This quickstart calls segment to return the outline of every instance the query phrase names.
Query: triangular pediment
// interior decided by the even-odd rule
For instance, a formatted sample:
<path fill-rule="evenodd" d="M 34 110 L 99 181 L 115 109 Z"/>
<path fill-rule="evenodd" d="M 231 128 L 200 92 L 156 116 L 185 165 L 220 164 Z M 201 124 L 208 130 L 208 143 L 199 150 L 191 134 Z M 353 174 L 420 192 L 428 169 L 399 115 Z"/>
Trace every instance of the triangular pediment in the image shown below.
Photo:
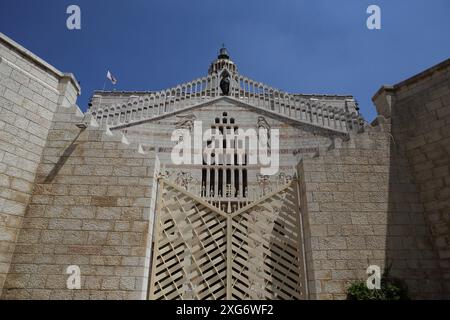
<path fill-rule="evenodd" d="M 322 126 L 319 124 L 315 124 L 309 121 L 303 120 L 268 109 L 260 107 L 232 97 L 226 96 L 222 96 L 220 97 L 214 98 L 207 101 L 183 108 L 152 117 L 152 118 L 134 121 L 115 126 L 110 127 L 111 130 L 123 129 L 147 123 L 155 122 L 170 118 L 196 110 L 208 107 L 221 102 L 226 102 L 234 105 L 265 116 L 290 125 L 300 127 L 309 127 L 309 128 L 329 133 L 345 135 L 348 133 L 343 130 L 339 130 Z"/>
<path fill-rule="evenodd" d="M 221 74 L 214 73 L 205 77 L 164 90 L 157 92 L 151 92 L 135 96 L 130 96 L 127 101 L 92 109 L 90 113 L 99 123 L 108 125 L 112 130 L 129 127 L 138 124 L 160 120 L 189 110 L 193 110 L 222 100 L 226 100 L 240 106 L 295 125 L 307 126 L 338 134 L 347 134 L 351 131 L 359 131 L 363 129 L 366 122 L 355 109 L 355 102 L 351 99 L 347 100 L 348 96 L 342 96 L 333 100 L 325 97 L 320 98 L 284 92 L 238 74 L 232 74 L 224 96 L 224 89 L 221 85 Z"/>

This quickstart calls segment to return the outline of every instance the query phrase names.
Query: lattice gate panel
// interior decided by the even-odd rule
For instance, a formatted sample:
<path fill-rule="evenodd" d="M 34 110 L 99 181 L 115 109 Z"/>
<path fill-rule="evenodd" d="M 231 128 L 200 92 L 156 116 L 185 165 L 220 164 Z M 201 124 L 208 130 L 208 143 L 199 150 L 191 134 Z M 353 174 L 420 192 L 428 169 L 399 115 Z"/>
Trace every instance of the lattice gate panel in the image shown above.
<path fill-rule="evenodd" d="M 227 214 L 203 201 L 177 185 L 161 179 L 159 184 L 158 205 L 155 229 L 153 262 L 150 280 L 149 299 L 305 299 L 305 283 L 301 234 L 301 226 L 297 194 L 297 183 L 293 182 L 279 190 L 232 214 Z"/>
<path fill-rule="evenodd" d="M 190 196 L 164 183 L 164 186 L 159 201 L 159 215 L 155 229 L 154 259 L 153 263 L 149 299 L 213 299 L 217 300 L 226 298 L 226 218 L 197 202 Z"/>
<path fill-rule="evenodd" d="M 285 190 L 271 196 L 245 211 L 234 216 L 232 220 L 232 299 L 304 299 L 304 280 L 303 255 L 301 243 L 301 225 L 299 219 L 296 184 L 285 189 Z"/>

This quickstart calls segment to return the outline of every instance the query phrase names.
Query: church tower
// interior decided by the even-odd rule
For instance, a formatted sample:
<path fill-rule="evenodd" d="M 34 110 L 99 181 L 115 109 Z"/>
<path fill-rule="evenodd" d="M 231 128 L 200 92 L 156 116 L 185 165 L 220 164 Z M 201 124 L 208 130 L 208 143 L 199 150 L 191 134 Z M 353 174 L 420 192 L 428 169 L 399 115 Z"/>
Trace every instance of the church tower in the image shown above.
<path fill-rule="evenodd" d="M 219 52 L 217 59 L 212 62 L 209 68 L 208 73 L 210 75 L 214 73 L 219 74 L 225 69 L 233 75 L 237 74 L 238 72 L 237 66 L 235 64 L 230 58 L 228 51 L 225 47 L 225 45 L 223 45 Z"/>

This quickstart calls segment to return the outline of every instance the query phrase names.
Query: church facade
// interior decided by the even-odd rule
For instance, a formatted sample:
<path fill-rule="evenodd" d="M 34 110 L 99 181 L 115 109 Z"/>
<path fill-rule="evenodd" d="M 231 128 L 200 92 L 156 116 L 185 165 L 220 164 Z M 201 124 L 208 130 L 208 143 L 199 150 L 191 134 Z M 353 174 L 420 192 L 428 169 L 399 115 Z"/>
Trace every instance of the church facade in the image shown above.
<path fill-rule="evenodd" d="M 161 91 L 137 92 L 95 91 L 84 114 L 75 103 L 81 90 L 74 76 L 62 73 L 2 34 L 0 40 L 0 93 L 1 113 L 0 169 L 2 190 L 0 196 L 0 286 L 2 299 L 343 299 L 351 281 L 367 278 L 366 268 L 376 265 L 408 283 L 412 298 L 448 298 L 450 286 L 449 224 L 450 152 L 450 61 L 446 61 L 396 86 L 381 88 L 373 98 L 379 115 L 370 125 L 362 116 L 353 96 L 289 94 L 242 75 L 224 47 L 210 65 L 205 76 Z"/>

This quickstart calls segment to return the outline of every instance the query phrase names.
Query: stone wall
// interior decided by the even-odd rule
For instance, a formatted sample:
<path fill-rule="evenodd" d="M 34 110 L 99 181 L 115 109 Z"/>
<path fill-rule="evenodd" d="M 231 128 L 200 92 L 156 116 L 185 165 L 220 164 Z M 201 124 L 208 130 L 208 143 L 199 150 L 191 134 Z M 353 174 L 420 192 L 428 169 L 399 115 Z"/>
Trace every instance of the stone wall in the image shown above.
<path fill-rule="evenodd" d="M 138 154 L 136 146 L 123 144 L 120 135 L 108 136 L 103 129 L 80 129 L 75 125 L 83 119 L 76 116 L 74 108 L 59 108 L 48 136 L 48 141 L 43 152 L 42 162 L 38 168 L 35 188 L 26 213 L 4 288 L 2 299 L 136 299 L 145 298 L 148 279 L 148 268 L 151 244 L 150 201 L 154 172 L 154 156 Z M 66 284 L 68 277 L 66 270 L 69 265 L 78 265 L 81 271 L 81 290 L 68 290 Z"/>
<path fill-rule="evenodd" d="M 11 258 L 26 208 L 30 198 L 37 169 L 56 108 L 60 106 L 68 107 L 75 103 L 76 97 L 79 93 L 79 86 L 72 75 L 62 73 L 46 63 L 4 35 L 0 33 L 0 295 L 4 281 L 10 267 Z"/>
<path fill-rule="evenodd" d="M 392 142 L 389 132 L 389 124 L 379 117 L 377 127 L 367 127 L 366 132 L 352 136 L 349 141 L 336 140 L 333 150 L 322 150 L 320 156 L 314 159 L 302 161 L 299 166 L 299 176 L 301 184 L 302 212 L 304 216 L 307 264 L 310 298 L 327 299 L 346 299 L 346 290 L 352 281 L 358 279 L 367 279 L 366 270 L 369 265 L 378 265 L 383 270 L 386 266 L 391 265 L 391 274 L 407 281 L 413 298 L 429 298 L 440 297 L 440 275 L 436 260 L 436 254 L 432 248 L 430 234 L 424 219 L 423 208 L 411 175 L 405 170 L 398 170 L 406 165 L 400 158 L 395 164 L 391 164 Z"/>
<path fill-rule="evenodd" d="M 450 59 L 392 87 L 382 87 L 373 99 L 377 107 L 377 111 L 392 122 L 392 137 L 395 142 L 397 152 L 395 156 L 391 157 L 391 165 L 395 166 L 398 162 L 399 157 L 403 157 L 410 168 L 409 173 L 417 187 L 427 223 L 433 237 L 432 245 L 437 250 L 439 259 L 438 263 L 442 273 L 443 297 L 450 298 Z"/>

